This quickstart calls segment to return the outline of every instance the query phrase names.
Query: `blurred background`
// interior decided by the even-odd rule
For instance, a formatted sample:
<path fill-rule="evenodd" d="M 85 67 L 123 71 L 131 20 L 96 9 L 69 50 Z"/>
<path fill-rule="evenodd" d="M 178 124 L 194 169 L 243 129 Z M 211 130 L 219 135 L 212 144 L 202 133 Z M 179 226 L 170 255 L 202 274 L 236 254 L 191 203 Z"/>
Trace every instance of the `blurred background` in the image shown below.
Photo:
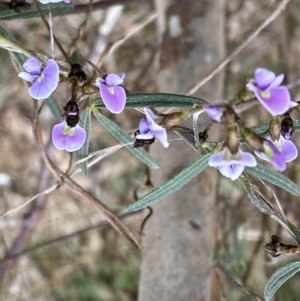
<path fill-rule="evenodd" d="M 0 256 L 2 260 L 8 252 L 15 257 L 1 262 L 0 278 L 1 282 L 0 300 L 16 301 L 21 300 L 75 300 L 132 301 L 137 300 L 141 253 L 110 227 L 96 210 L 75 197 L 63 187 L 37 199 L 18 211 L 0 217 Z M 288 262 L 299 260 L 299 255 L 272 258 L 261 248 L 269 241 L 272 234 L 278 234 L 288 243 L 291 239 L 277 223 L 259 212 L 247 198 L 240 183 L 220 176 L 217 205 L 218 215 L 214 223 L 219 229 L 216 252 L 222 269 L 220 278 L 227 294 L 223 300 L 238 301 L 255 300 L 253 296 L 249 296 L 231 281 L 230 277 L 252 292 L 262 296 L 265 284 L 274 271 Z M 77 46 L 76 57 L 80 61 L 82 57 L 96 63 L 108 44 L 115 43 L 114 49 L 104 58 L 103 71 L 117 73 L 126 72 L 124 87 L 131 92 L 157 92 L 156 74 L 156 55 L 159 50 L 157 38 L 155 5 L 151 0 L 135 1 L 121 0 L 106 4 L 106 8 L 93 11 L 89 17 L 86 29 Z M 1 64 L 0 97 L 0 214 L 23 204 L 31 197 L 55 184 L 55 179 L 48 174 L 37 149 L 31 130 L 32 104 L 25 85 L 18 76 L 8 52 L 0 48 Z M 293 0 L 278 18 L 247 46 L 224 70 L 224 89 L 215 101 L 229 100 L 243 88 L 246 80 L 258 66 L 273 70 L 277 74 L 284 73 L 294 101 L 300 101 L 300 1 Z M 147 168 L 125 149 L 121 149 L 89 169 L 88 178 L 78 174 L 73 178 L 94 196 L 99 198 L 113 211 L 119 214 L 126 212 L 126 207 L 136 200 L 137 195 L 150 188 L 145 186 L 148 174 Z M 237 0 L 226 0 L 224 4 L 224 30 L 226 53 L 230 54 L 255 29 L 271 14 L 279 1 Z M 49 34 L 41 20 L 37 18 L 18 21 L 2 21 L 0 25 L 10 32 L 24 48 L 51 55 Z M 67 51 L 80 25 L 85 19 L 85 13 L 54 17 L 54 33 Z M 45 106 L 40 114 L 45 147 L 53 161 L 63 170 L 68 168 L 69 154 L 56 150 L 51 142 L 51 130 L 56 121 Z M 112 146 L 118 143 L 100 124 L 92 120 L 90 147 L 91 152 Z M 300 227 L 300 200 L 273 186 L 289 220 Z M 104 110 L 106 115 L 128 133 L 134 133 L 142 114 L 134 110 L 128 109 L 120 115 L 113 115 Z M 300 292 L 297 275 L 281 287 L 274 300 L 298 301 Z M 248 127 L 268 121 L 268 113 L 256 106 L 241 115 Z M 125 215 L 124 220 L 138 236 L 146 212 Z M 61 84 L 54 95 L 62 109 L 70 97 L 67 84 Z M 299 184 L 299 167 L 297 158 L 284 173 Z M 64 60 L 56 46 L 55 58 Z M 85 64 L 85 71 L 91 74 L 92 68 Z M 71 1 L 75 5 L 88 2 Z M 292 117 L 298 120 L 299 114 L 293 113 Z M 191 86 L 198 80 L 190 78 Z M 297 133 L 292 140 L 297 143 Z"/>

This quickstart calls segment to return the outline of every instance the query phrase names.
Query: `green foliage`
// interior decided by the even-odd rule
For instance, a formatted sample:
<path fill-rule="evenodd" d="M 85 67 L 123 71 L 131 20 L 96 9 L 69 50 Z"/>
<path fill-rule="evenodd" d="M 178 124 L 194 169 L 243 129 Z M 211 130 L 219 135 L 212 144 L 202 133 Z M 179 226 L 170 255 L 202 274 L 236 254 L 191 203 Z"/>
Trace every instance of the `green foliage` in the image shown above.
<path fill-rule="evenodd" d="M 128 94 L 127 96 L 126 107 L 134 107 L 132 108 L 141 107 L 191 107 L 195 104 L 199 105 L 208 104 L 205 100 L 199 98 L 182 95 L 175 94 L 159 93 L 143 93 L 139 94 Z M 94 103 L 95 106 L 100 108 L 105 107 L 101 99 L 97 99 Z"/>
<path fill-rule="evenodd" d="M 256 177 L 267 181 L 285 190 L 295 196 L 296 196 L 300 195 L 300 187 L 288 178 L 281 173 L 271 168 L 266 167 L 262 164 L 258 163 L 256 167 L 250 168 L 249 167 L 245 168 L 245 171 L 252 175 Z"/>
<path fill-rule="evenodd" d="M 283 283 L 284 283 L 290 278 L 300 271 L 300 262 L 294 262 L 289 264 L 288 264 L 281 268 L 276 271 L 271 277 L 267 283 L 265 287 L 264 296 L 266 300 L 267 301 L 271 301 L 272 298 L 275 293 L 280 287 Z"/>
<path fill-rule="evenodd" d="M 195 162 L 191 165 L 183 170 L 178 174 L 170 180 L 161 186 L 146 195 L 139 200 L 135 203 L 128 206 L 128 211 L 136 211 L 147 207 L 163 199 L 181 188 L 188 183 L 203 171 L 207 167 L 209 158 L 212 154 L 207 154 L 202 157 Z"/>

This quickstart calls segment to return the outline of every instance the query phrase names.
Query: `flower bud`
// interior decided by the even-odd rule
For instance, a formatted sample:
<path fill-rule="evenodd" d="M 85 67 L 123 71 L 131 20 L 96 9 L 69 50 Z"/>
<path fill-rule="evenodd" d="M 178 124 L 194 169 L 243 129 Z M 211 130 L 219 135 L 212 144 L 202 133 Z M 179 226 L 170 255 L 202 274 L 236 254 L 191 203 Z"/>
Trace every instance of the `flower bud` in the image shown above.
<path fill-rule="evenodd" d="M 253 132 L 249 129 L 245 127 L 242 132 L 242 135 L 244 139 L 250 147 L 254 150 L 259 152 L 263 152 L 263 147 L 264 139 Z"/>
<path fill-rule="evenodd" d="M 281 134 L 281 130 L 280 121 L 278 117 L 273 117 L 270 119 L 269 126 L 269 134 L 271 138 L 272 141 L 278 141 L 280 138 Z"/>
<path fill-rule="evenodd" d="M 245 102 L 249 101 L 253 99 L 253 93 L 250 91 L 244 88 L 244 90 L 243 88 L 240 92 L 239 91 L 235 97 L 235 99 L 239 100 L 240 101 Z"/>
<path fill-rule="evenodd" d="M 161 126 L 166 129 L 170 129 L 172 127 L 177 125 L 191 116 L 192 112 L 191 110 L 183 110 L 185 111 L 175 112 L 170 114 L 166 114 L 162 115 L 163 117 L 163 118 L 159 124 Z"/>
<path fill-rule="evenodd" d="M 294 128 L 293 121 L 289 115 L 285 115 L 285 117 L 281 122 L 281 132 L 282 136 L 286 139 L 290 139 L 294 131 Z"/>
<path fill-rule="evenodd" d="M 238 130 L 238 129 L 235 123 L 234 125 L 229 125 L 228 130 L 227 138 L 226 143 L 227 146 L 230 151 L 231 154 L 234 155 L 238 153 L 239 147 Z"/>

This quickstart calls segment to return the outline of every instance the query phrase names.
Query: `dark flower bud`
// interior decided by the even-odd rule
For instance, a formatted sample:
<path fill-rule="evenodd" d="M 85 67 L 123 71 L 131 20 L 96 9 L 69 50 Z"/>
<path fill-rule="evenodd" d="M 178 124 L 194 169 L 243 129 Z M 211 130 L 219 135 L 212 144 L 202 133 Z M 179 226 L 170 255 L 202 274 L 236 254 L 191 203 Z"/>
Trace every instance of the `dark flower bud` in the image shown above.
<path fill-rule="evenodd" d="M 133 147 L 138 148 L 136 147 L 141 147 L 145 145 L 149 145 L 154 143 L 155 139 L 155 137 L 154 137 L 150 139 L 136 139 L 134 143 Z M 140 131 L 138 130 L 134 133 L 135 137 L 140 134 Z"/>
<path fill-rule="evenodd" d="M 31 5 L 32 4 L 28 3 L 24 0 L 12 0 L 8 5 L 10 9 L 17 13 L 19 12 L 28 11 L 26 10 L 30 9 Z"/>
<path fill-rule="evenodd" d="M 290 139 L 294 131 L 294 128 L 293 121 L 289 115 L 285 115 L 285 117 L 281 122 L 281 132 L 282 136 L 286 139 Z"/>
<path fill-rule="evenodd" d="M 81 65 L 76 63 L 71 65 L 71 71 L 68 75 L 68 77 L 70 77 L 75 76 L 79 81 L 80 82 L 84 82 L 86 79 L 86 75 L 84 71 L 82 69 Z"/>
<path fill-rule="evenodd" d="M 66 118 L 66 122 L 69 127 L 74 127 L 78 124 L 79 120 L 79 109 L 78 105 L 76 101 L 70 100 L 66 105 L 64 108 L 64 112 L 63 116 L 67 117 Z"/>

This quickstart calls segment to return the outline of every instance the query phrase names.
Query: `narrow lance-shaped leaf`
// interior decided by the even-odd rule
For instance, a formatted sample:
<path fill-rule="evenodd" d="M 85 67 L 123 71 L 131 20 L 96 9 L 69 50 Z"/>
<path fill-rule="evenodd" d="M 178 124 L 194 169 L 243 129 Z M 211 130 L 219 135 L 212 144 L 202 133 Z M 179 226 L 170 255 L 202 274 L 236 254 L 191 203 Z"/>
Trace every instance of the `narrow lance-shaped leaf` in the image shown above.
<path fill-rule="evenodd" d="M 258 178 L 260 178 L 269 182 L 285 190 L 293 195 L 297 196 L 300 195 L 300 187 L 288 178 L 282 174 L 277 171 L 267 167 L 259 163 L 258 163 L 256 167 L 252 167 L 250 168 L 248 167 L 244 170 L 248 173 Z"/>
<path fill-rule="evenodd" d="M 281 286 L 284 283 L 290 278 L 300 271 L 300 262 L 293 262 L 282 267 L 275 272 L 268 281 L 265 287 L 264 296 L 266 301 L 271 301 L 272 298 L 275 293 Z"/>
<path fill-rule="evenodd" d="M 19 12 L 14 12 L 13 10 L 9 9 L 4 10 L 0 11 L 0 20 L 9 20 L 24 19 L 35 18 L 39 18 L 40 16 L 37 10 L 36 5 L 32 4 L 31 5 L 31 6 L 28 10 Z M 52 15 L 62 14 L 68 12 L 72 11 L 74 9 L 74 5 L 71 3 L 58 2 L 60 3 L 58 3 L 40 4 L 40 8 L 42 12 L 44 15 L 48 15 L 51 10 Z"/>
<path fill-rule="evenodd" d="M 131 145 L 127 145 L 133 142 L 133 139 L 125 132 L 115 123 L 104 116 L 99 112 L 95 111 L 94 114 L 97 120 L 112 134 L 115 138 L 126 146 L 128 150 L 132 152 L 135 156 L 151 168 L 160 168 L 157 164 L 146 151 L 142 148 L 135 148 Z"/>
<path fill-rule="evenodd" d="M 89 138 L 91 123 L 91 110 L 90 108 L 86 108 L 82 113 L 80 116 L 80 121 L 79 125 L 86 130 L 86 140 L 82 148 L 78 151 L 79 159 L 82 159 L 88 156 L 89 150 Z M 87 161 L 85 161 L 80 163 L 80 167 L 84 175 L 87 176 Z"/>
<path fill-rule="evenodd" d="M 140 107 L 191 107 L 195 104 L 199 105 L 208 104 L 205 100 L 199 98 L 182 95 L 175 94 L 159 93 L 145 93 L 141 94 L 127 94 L 126 107 L 135 107 L 133 108 Z M 105 107 L 101 99 L 94 100 L 94 105 L 97 107 Z"/>
<path fill-rule="evenodd" d="M 259 190 L 256 185 L 251 182 L 250 178 L 245 175 L 243 175 L 239 177 L 239 179 L 243 185 L 248 197 L 255 206 L 263 213 L 271 216 L 273 215 L 277 215 L 276 211 L 274 209 L 263 197 L 260 193 Z"/>
<path fill-rule="evenodd" d="M 191 181 L 194 178 L 198 175 L 207 167 L 209 158 L 211 154 L 207 154 L 202 157 L 192 164 L 183 170 L 178 174 L 170 180 L 161 186 L 149 193 L 133 204 L 129 205 L 128 210 L 131 211 L 136 211 L 144 208 L 150 206 L 150 205 L 159 201 L 175 192 Z"/>

